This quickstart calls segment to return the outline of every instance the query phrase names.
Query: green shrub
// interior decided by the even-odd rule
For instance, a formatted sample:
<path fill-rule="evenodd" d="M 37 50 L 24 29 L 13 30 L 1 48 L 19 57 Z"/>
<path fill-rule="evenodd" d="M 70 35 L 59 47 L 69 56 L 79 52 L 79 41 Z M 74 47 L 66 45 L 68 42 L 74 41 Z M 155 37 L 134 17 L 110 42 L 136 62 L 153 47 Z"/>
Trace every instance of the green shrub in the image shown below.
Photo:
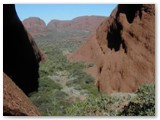
<path fill-rule="evenodd" d="M 82 89 L 87 90 L 89 95 L 93 95 L 96 96 L 100 94 L 98 91 L 97 87 L 93 84 L 91 84 L 81 83 L 80 85 Z"/>
<path fill-rule="evenodd" d="M 95 115 L 114 115 L 112 114 L 116 115 L 118 113 L 116 113 L 117 111 L 112 108 L 114 107 L 112 107 L 115 102 L 119 100 L 114 97 L 112 97 L 108 95 L 102 95 L 94 96 L 92 95 L 88 97 L 87 100 L 73 104 L 69 107 L 66 110 L 66 114 L 71 115 L 77 116 L 81 116 L 88 115 L 86 116 Z"/>
<path fill-rule="evenodd" d="M 137 95 L 126 94 L 120 93 L 122 94 L 115 94 L 114 96 L 102 94 L 92 95 L 88 97 L 85 101 L 75 103 L 70 105 L 71 106 L 66 109 L 66 114 L 71 115 L 79 116 L 80 115 L 97 115 L 118 116 L 122 115 L 129 116 L 151 116 L 155 115 L 155 90 L 154 92 L 155 87 L 154 84 L 146 84 L 141 87 L 140 87 L 136 93 Z M 124 106 L 126 101 L 129 101 L 129 104 L 125 106 Z"/>
<path fill-rule="evenodd" d="M 137 98 L 133 101 L 131 101 L 128 105 L 124 107 L 124 109 L 120 115 L 131 116 L 154 116 L 155 114 L 155 85 L 153 84 L 145 84 L 139 88 L 137 92 Z"/>

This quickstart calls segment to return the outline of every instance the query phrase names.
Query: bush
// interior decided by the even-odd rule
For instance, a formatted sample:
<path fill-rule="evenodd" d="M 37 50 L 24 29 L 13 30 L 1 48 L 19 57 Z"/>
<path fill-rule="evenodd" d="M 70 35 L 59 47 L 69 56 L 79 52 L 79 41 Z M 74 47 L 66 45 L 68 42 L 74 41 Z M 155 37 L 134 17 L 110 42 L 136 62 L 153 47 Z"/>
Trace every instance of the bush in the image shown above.
<path fill-rule="evenodd" d="M 137 92 L 137 98 L 133 101 L 131 101 L 128 105 L 124 107 L 124 109 L 120 114 L 120 115 L 131 116 L 154 116 L 155 114 L 155 85 L 153 84 L 145 84 L 139 88 Z"/>
<path fill-rule="evenodd" d="M 75 103 L 71 105 L 66 110 L 66 114 L 71 115 L 83 115 L 81 116 L 88 115 L 96 115 L 115 116 L 123 116 L 121 115 L 130 116 L 151 116 L 155 115 L 155 92 L 155 88 L 154 84 L 146 84 L 142 86 L 141 86 L 136 93 L 137 94 L 136 97 L 134 93 L 132 96 L 131 94 L 125 94 L 121 93 L 121 94 L 110 95 L 102 94 L 92 95 L 88 97 L 85 101 Z M 126 102 L 127 100 L 129 103 L 128 105 L 124 106 Z"/>
<path fill-rule="evenodd" d="M 118 112 L 114 109 L 113 108 L 113 104 L 117 102 L 115 101 L 118 101 L 118 99 L 114 97 L 112 97 L 108 95 L 102 95 L 94 96 L 92 95 L 88 97 L 87 100 L 73 104 L 71 106 L 66 109 L 66 114 L 71 115 L 77 116 L 81 116 L 88 115 L 86 116 L 95 115 L 105 115 L 109 116 L 112 115 L 116 115 L 117 113 Z"/>

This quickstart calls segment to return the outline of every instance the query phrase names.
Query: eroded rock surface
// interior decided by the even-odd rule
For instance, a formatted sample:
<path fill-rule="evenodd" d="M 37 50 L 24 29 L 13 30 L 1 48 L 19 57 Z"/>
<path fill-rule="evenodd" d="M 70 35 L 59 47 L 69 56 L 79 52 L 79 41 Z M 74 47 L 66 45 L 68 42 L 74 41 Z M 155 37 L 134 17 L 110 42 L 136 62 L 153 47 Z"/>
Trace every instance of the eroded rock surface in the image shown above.
<path fill-rule="evenodd" d="M 132 92 L 136 90 L 141 84 L 155 82 L 155 5 L 150 4 L 150 5 L 146 4 L 142 5 L 138 4 L 126 5 L 121 4 L 116 7 L 113 11 L 109 18 L 103 21 L 96 31 L 96 32 L 91 35 L 84 43 L 80 48 L 67 58 L 91 63 L 90 62 L 94 63 L 97 68 L 96 79 L 97 79 L 96 84 L 100 91 L 109 93 L 118 92 Z"/>

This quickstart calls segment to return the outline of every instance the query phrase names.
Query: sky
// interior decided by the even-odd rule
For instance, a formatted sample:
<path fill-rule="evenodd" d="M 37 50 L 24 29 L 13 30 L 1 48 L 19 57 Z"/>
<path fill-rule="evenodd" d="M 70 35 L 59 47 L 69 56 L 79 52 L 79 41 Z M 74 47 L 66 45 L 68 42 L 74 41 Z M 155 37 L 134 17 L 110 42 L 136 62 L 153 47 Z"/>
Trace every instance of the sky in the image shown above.
<path fill-rule="evenodd" d="M 46 24 L 52 20 L 54 19 L 61 20 L 70 20 L 76 17 L 81 16 L 88 16 L 92 15 L 105 16 L 109 16 L 112 11 L 116 6 L 116 4 L 16 4 L 16 10 L 18 15 L 21 20 L 22 21 L 27 18 L 30 17 L 38 17 L 44 20 Z"/>

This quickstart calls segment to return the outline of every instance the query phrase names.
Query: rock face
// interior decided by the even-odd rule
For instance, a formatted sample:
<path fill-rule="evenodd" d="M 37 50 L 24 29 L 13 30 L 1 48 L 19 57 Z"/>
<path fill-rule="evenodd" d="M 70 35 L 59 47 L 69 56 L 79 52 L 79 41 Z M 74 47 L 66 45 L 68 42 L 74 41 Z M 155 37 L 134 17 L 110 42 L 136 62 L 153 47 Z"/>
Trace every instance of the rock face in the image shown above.
<path fill-rule="evenodd" d="M 97 81 L 96 82 L 97 86 L 100 91 L 109 93 L 118 92 L 132 92 L 136 90 L 141 84 L 154 82 L 155 78 L 155 5 L 146 5 L 148 4 L 143 5 L 137 4 L 139 5 L 124 5 L 122 4 L 117 6 L 112 13 L 109 18 L 103 21 L 96 31 L 96 32 L 91 35 L 78 50 L 72 54 L 67 58 L 71 59 L 94 63 L 97 71 L 96 76 Z"/>
<path fill-rule="evenodd" d="M 38 81 L 39 73 L 38 75 L 39 63 L 43 57 L 41 52 L 38 48 L 36 44 L 30 34 L 26 31 L 18 17 L 16 12 L 15 10 L 15 6 L 11 4 L 4 4 L 3 7 L 3 40 L 3 72 L 4 70 L 3 83 L 3 105 L 4 115 L 40 115 L 38 111 L 34 105 L 29 100 L 26 95 L 27 95 L 31 92 L 39 90 L 38 89 Z"/>
<path fill-rule="evenodd" d="M 24 20 L 23 19 L 23 24 L 27 30 L 33 37 L 37 37 L 44 36 L 44 32 L 46 31 L 46 26 L 45 22 L 41 19 L 37 17 L 31 17 L 29 18 L 28 18 Z"/>
<path fill-rule="evenodd" d="M 105 18 L 106 17 L 98 16 L 80 16 L 82 17 L 78 17 L 68 21 L 56 20 L 52 20 L 52 21 L 48 23 L 47 28 L 49 30 L 56 29 L 57 31 L 66 30 L 79 30 L 94 31 L 96 29 Z"/>
<path fill-rule="evenodd" d="M 8 116 L 35 116 L 40 115 L 40 114 L 37 109 L 31 102 L 28 97 L 24 94 L 22 90 L 18 88 L 14 82 L 4 73 L 3 76 L 4 79 L 3 84 L 4 84 L 3 87 L 3 95 L 4 93 L 3 100 L 3 115 Z"/>
<path fill-rule="evenodd" d="M 38 64 L 42 57 L 41 56 L 40 51 L 33 40 L 34 39 L 28 39 L 32 37 L 27 36 L 29 35 L 24 28 L 16 13 L 14 5 L 4 5 L 3 12 L 3 33 L 4 38 L 3 43 L 3 62 L 4 60 L 3 66 L 3 70 L 16 84 L 17 85 L 27 94 L 34 91 L 38 89 L 38 81 L 39 73 L 38 75 L 39 64 Z"/>

